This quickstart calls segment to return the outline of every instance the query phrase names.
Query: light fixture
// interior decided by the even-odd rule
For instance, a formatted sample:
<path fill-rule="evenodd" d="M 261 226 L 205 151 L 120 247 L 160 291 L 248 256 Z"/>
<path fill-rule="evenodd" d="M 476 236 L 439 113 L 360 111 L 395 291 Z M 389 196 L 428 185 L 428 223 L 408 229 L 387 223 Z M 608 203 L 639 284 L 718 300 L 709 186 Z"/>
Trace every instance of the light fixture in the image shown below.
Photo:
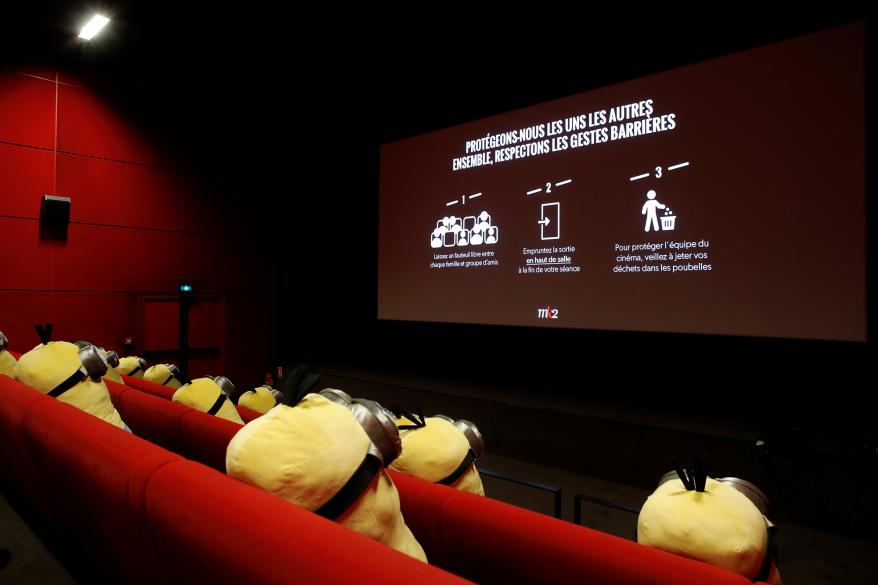
<path fill-rule="evenodd" d="M 80 31 L 79 38 L 86 40 L 90 40 L 100 32 L 110 19 L 100 15 L 95 15 Z"/>

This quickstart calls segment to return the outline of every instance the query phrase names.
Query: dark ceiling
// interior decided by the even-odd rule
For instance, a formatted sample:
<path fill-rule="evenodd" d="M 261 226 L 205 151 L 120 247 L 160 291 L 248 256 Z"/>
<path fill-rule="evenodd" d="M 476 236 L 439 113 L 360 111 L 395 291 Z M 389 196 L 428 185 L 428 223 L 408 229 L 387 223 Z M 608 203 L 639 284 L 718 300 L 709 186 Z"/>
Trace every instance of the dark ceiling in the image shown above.
<path fill-rule="evenodd" d="M 270 3 L 169 2 L 161 0 L 80 2 L 24 3 L 4 11 L 4 21 L 11 25 L 0 39 L 0 59 L 10 66 L 50 66 L 88 81 L 157 137 L 183 167 L 234 190 L 254 188 L 254 176 L 267 188 L 286 183 L 280 176 L 290 169 L 289 152 L 306 152 L 297 162 L 307 172 L 336 172 L 336 157 L 345 158 L 349 168 L 346 189 L 377 197 L 378 144 L 391 141 L 865 18 L 871 23 L 869 11 L 836 3 L 817 12 L 766 3 L 726 3 L 694 8 L 669 4 L 622 4 L 612 10 L 531 5 L 526 8 L 458 3 L 396 7 L 365 5 Z M 89 44 L 74 39 L 79 28 L 95 10 L 113 18 L 105 30 Z"/>
<path fill-rule="evenodd" d="M 37 61 L 80 73 L 128 80 L 163 104 L 177 104 L 184 110 L 204 100 L 205 86 L 212 86 L 211 105 L 232 113 L 252 109 L 248 116 L 276 116 L 275 98 L 284 103 L 297 102 L 324 115 L 369 121 L 357 127 L 379 142 L 431 130 L 806 33 L 869 16 L 864 8 L 854 8 L 835 2 L 816 11 L 803 10 L 803 4 L 725 3 L 690 7 L 665 3 L 636 4 L 620 3 L 615 10 L 545 6 L 478 8 L 475 3 L 446 3 L 399 8 L 364 5 L 353 8 L 333 3 L 304 7 L 298 3 L 167 2 L 160 0 L 82 2 L 26 3 L 3 13 L 10 28 L 1 41 L 2 57 L 11 62 Z M 112 17 L 112 23 L 90 44 L 75 40 L 75 32 L 94 10 Z"/>

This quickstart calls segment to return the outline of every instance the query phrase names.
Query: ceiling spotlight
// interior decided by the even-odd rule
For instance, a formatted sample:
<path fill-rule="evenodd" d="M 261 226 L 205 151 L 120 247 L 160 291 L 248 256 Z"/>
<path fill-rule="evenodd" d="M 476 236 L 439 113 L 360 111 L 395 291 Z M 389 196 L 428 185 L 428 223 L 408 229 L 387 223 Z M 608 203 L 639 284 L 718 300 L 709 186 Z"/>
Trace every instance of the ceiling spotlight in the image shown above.
<path fill-rule="evenodd" d="M 86 40 L 90 40 L 100 32 L 110 19 L 100 15 L 95 15 L 80 31 L 79 38 Z"/>

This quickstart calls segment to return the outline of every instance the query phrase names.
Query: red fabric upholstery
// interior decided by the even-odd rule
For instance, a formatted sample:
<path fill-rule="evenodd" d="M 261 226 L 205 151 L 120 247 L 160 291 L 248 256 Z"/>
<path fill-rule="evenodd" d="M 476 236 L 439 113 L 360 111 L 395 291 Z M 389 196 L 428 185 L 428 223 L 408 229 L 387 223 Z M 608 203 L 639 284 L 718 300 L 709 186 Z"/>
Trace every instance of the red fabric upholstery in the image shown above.
<path fill-rule="evenodd" d="M 116 383 L 111 380 L 104 380 L 109 392 L 112 401 L 118 411 L 119 406 L 118 405 L 122 394 L 128 390 L 128 387 L 123 384 Z"/>
<path fill-rule="evenodd" d="M 0 376 L 0 473 L 7 477 L 14 487 L 21 493 L 34 493 L 41 503 L 38 507 L 45 515 L 49 516 L 46 503 L 48 493 L 44 474 L 39 463 L 29 454 L 29 446 L 22 429 L 29 410 L 34 404 L 51 399 L 37 391 L 33 390 L 6 376 Z"/>
<path fill-rule="evenodd" d="M 232 438 L 242 427 L 236 423 L 200 412 L 189 408 L 182 420 L 181 453 L 188 458 L 198 461 L 225 474 L 225 459 L 227 447 Z"/>
<path fill-rule="evenodd" d="M 153 443 L 180 454 L 182 417 L 192 410 L 183 405 L 171 402 L 108 380 L 107 386 L 110 390 L 111 399 L 124 421 L 134 434 Z"/>
<path fill-rule="evenodd" d="M 176 390 L 171 388 L 140 379 L 124 375 L 121 375 L 125 385 L 159 397 L 171 400 Z"/>
<path fill-rule="evenodd" d="M 7 376 L 0 376 L 0 471 L 8 474 L 13 470 L 27 471 L 26 444 L 20 431 L 27 411 L 34 402 L 50 399 L 37 391 L 26 391 L 23 385 Z M 17 474 L 19 478 L 23 474 Z"/>
<path fill-rule="evenodd" d="M 171 400 L 176 390 L 150 382 L 144 380 L 123 375 L 122 377 L 125 385 L 159 397 Z M 262 415 L 262 413 L 246 407 L 236 405 L 236 408 L 243 421 L 246 423 Z"/>
<path fill-rule="evenodd" d="M 391 472 L 400 495 L 403 514 L 407 523 L 426 551 L 431 563 L 464 577 L 482 583 L 544 582 L 649 583 L 661 584 L 704 583 L 743 585 L 749 582 L 742 577 L 706 564 L 692 561 L 559 520 L 408 476 Z M 182 420 L 180 453 L 222 471 L 227 444 L 240 427 L 228 421 L 188 409 Z M 176 417 L 166 401 L 143 395 L 138 404 L 149 403 L 154 416 Z"/>
<path fill-rule="evenodd" d="M 154 443 L 209 466 L 221 472 L 225 473 L 225 451 L 229 442 L 241 426 L 230 421 L 213 416 L 141 391 L 128 388 L 108 381 L 107 386 L 111 389 L 111 397 L 122 417 L 135 434 Z"/>
<path fill-rule="evenodd" d="M 400 494 L 402 508 L 407 523 L 426 550 L 431 561 L 454 573 L 481 583 L 544 583 L 663 584 L 703 583 L 737 585 L 751 584 L 744 577 L 709 565 L 680 557 L 586 528 L 502 503 L 396 473 L 391 474 Z"/>
<path fill-rule="evenodd" d="M 465 583 L 457 578 L 429 565 L 423 564 L 369 539 L 248 485 L 233 481 L 191 461 L 166 466 L 155 473 L 149 484 L 145 503 L 158 547 L 178 582 L 251 584 L 264 583 L 372 583 L 410 585 L 414 583 Z"/>
<path fill-rule="evenodd" d="M 107 382 L 112 399 L 121 416 L 135 434 L 156 444 L 225 473 L 225 453 L 228 443 L 241 427 L 236 423 L 195 410 L 183 405 L 135 389 L 131 389 L 112 382 Z"/>
<path fill-rule="evenodd" d="M 22 354 L 19 353 L 11 350 L 6 350 L 17 360 L 19 360 L 20 359 Z"/>
<path fill-rule="evenodd" d="M 24 428 L 29 440 L 32 454 L 46 470 L 56 499 L 64 506 L 75 543 L 84 548 L 108 577 L 130 583 L 153 584 L 167 580 L 145 523 L 143 504 L 146 483 L 154 471 L 170 461 L 180 461 L 180 457 L 64 403 L 52 400 L 35 403 L 29 412 Z"/>
<path fill-rule="evenodd" d="M 256 418 L 260 417 L 263 413 L 260 412 L 241 405 L 236 405 L 236 408 L 243 421 L 247 423 Z"/>
<path fill-rule="evenodd" d="M 408 585 L 412 582 L 459 585 L 467 582 L 401 554 L 334 523 L 307 512 L 199 464 L 193 463 L 72 407 L 45 396 L 9 378 L 0 376 L 0 429 L 4 457 L 0 471 L 7 478 L 28 475 L 46 490 L 41 492 L 30 489 L 21 493 L 35 504 L 40 497 L 56 503 L 65 513 L 49 518 L 75 548 L 87 553 L 109 582 L 188 585 L 205 582 L 213 585 L 251 583 L 381 583 Z M 183 407 L 184 418 L 192 417 L 195 425 L 208 421 L 228 422 L 109 382 L 111 396 L 132 414 L 144 404 L 155 409 L 142 420 L 148 421 Z M 227 441 L 223 435 L 216 434 L 213 442 Z"/>

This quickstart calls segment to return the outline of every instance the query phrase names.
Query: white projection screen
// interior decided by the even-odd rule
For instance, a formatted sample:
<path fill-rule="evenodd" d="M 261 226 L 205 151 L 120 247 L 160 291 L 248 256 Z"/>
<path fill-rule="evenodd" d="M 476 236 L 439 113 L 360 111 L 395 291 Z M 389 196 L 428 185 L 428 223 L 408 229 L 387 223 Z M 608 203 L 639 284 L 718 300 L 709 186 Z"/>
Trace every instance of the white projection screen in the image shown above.
<path fill-rule="evenodd" d="M 600 89 L 382 146 L 380 162 L 378 312 L 379 319 L 859 341 L 866 339 L 865 101 L 864 24 L 854 24 Z"/>

